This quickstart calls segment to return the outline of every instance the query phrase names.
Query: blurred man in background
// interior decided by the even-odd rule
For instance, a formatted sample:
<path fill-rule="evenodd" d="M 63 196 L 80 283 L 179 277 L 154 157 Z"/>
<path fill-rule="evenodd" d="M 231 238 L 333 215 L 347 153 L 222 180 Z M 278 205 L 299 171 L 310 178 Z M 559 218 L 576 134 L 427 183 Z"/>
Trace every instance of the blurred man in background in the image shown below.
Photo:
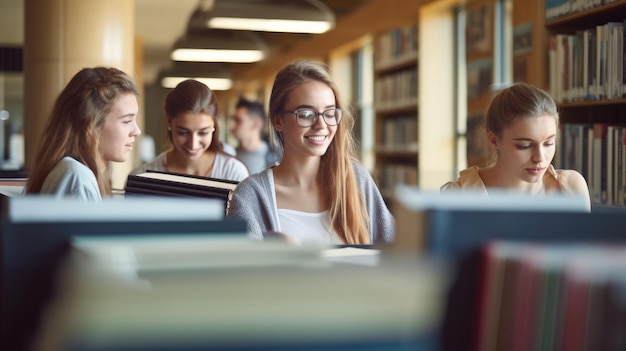
<path fill-rule="evenodd" d="M 237 156 L 248 168 L 250 174 L 257 173 L 277 164 L 279 160 L 277 155 L 263 138 L 263 129 L 266 117 L 263 106 L 260 103 L 240 98 L 236 105 L 235 112 L 231 118 L 232 122 L 231 132 L 238 141 L 238 145 L 236 149 Z"/>

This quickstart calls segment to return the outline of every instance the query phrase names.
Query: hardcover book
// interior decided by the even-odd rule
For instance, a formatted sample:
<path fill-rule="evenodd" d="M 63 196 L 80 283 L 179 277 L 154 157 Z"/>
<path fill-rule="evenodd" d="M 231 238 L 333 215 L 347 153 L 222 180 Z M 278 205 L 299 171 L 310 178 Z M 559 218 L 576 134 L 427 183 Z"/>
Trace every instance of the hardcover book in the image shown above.
<path fill-rule="evenodd" d="M 231 196 L 231 194 L 239 182 L 229 180 L 175 173 L 148 170 L 147 172 L 136 174 L 131 174 L 128 176 L 125 190 L 125 196 L 145 195 L 152 196 L 202 197 L 218 199 L 224 201 L 225 206 Z"/>

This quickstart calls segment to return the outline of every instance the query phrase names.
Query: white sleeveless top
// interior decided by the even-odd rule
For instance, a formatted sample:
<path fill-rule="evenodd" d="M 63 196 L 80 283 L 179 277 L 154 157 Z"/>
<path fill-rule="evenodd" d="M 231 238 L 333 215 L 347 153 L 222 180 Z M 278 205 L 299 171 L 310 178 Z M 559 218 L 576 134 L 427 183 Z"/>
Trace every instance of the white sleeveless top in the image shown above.
<path fill-rule="evenodd" d="M 295 239 L 302 244 L 329 245 L 333 245 L 342 244 L 342 242 L 330 225 L 330 219 L 327 211 L 313 213 L 311 212 L 305 212 L 287 209 L 278 209 L 276 203 L 276 196 L 273 173 L 270 168 L 268 173 L 270 182 L 273 206 L 276 210 L 277 220 L 279 231 Z"/>

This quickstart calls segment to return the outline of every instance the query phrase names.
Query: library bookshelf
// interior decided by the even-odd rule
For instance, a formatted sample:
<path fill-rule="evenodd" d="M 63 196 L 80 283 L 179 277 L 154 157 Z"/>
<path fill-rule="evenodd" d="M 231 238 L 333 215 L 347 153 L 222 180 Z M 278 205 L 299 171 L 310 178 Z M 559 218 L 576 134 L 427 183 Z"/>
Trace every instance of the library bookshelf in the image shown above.
<path fill-rule="evenodd" d="M 417 23 L 409 24 L 388 30 L 375 36 L 374 48 L 375 106 L 375 175 L 384 197 L 389 200 L 392 196 L 394 187 L 398 184 L 418 185 L 418 37 Z"/>
<path fill-rule="evenodd" d="M 592 203 L 596 205 L 624 207 L 626 203 L 626 84 L 624 53 L 624 25 L 626 21 L 626 0 L 615 1 L 605 0 L 599 5 L 593 6 L 591 1 L 574 2 L 570 1 L 555 4 L 551 1 L 545 2 L 545 24 L 548 41 L 548 71 L 549 91 L 558 104 L 561 121 L 561 134 L 557 164 L 559 168 L 576 169 L 586 178 L 589 187 Z"/>

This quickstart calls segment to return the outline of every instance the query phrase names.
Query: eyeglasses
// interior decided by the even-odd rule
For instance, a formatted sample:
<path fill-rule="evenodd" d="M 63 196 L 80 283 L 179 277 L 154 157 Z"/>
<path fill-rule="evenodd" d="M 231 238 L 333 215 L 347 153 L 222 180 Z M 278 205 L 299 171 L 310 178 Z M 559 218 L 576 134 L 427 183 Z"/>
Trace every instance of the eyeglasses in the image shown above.
<path fill-rule="evenodd" d="M 335 126 L 339 124 L 341 120 L 343 113 L 343 109 L 336 108 L 328 109 L 322 112 L 318 112 L 310 108 L 302 108 L 295 110 L 291 111 L 287 110 L 282 110 L 281 113 L 286 113 L 295 114 L 297 123 L 301 127 L 309 127 L 315 124 L 320 116 L 322 116 L 326 124 L 330 126 Z"/>

